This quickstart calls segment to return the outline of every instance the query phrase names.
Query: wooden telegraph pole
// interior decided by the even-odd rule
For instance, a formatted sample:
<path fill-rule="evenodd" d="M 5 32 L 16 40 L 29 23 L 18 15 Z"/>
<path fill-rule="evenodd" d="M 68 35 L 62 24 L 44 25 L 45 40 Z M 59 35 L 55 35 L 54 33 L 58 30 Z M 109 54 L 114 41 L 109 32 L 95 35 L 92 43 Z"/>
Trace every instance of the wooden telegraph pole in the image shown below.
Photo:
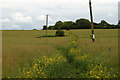
<path fill-rule="evenodd" d="M 47 34 L 48 22 L 48 15 L 46 15 L 46 36 L 47 38 Z"/>
<path fill-rule="evenodd" d="M 95 41 L 94 28 L 93 24 L 93 20 L 92 9 L 92 5 L 91 0 L 89 0 L 90 13 L 91 23 L 91 27 L 92 33 L 91 37 L 93 42 Z"/>

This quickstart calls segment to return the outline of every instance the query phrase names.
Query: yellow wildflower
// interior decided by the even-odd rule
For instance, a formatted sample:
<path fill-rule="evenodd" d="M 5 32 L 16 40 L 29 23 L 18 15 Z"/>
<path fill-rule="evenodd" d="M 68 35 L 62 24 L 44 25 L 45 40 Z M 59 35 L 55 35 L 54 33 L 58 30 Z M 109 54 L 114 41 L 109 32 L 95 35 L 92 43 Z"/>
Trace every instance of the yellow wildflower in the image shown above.
<path fill-rule="evenodd" d="M 27 72 L 28 75 L 30 72 Z"/>
<path fill-rule="evenodd" d="M 9 76 L 8 78 L 10 78 Z"/>
<path fill-rule="evenodd" d="M 96 78 L 101 78 L 98 76 L 96 76 Z"/>
<path fill-rule="evenodd" d="M 40 72 L 37 73 L 40 74 Z"/>
<path fill-rule="evenodd" d="M 90 72 L 90 75 L 92 75 L 92 69 Z"/>
<path fill-rule="evenodd" d="M 104 71 L 101 70 L 100 72 L 102 73 Z"/>
<path fill-rule="evenodd" d="M 117 77 L 117 75 L 114 75 L 114 77 Z"/>

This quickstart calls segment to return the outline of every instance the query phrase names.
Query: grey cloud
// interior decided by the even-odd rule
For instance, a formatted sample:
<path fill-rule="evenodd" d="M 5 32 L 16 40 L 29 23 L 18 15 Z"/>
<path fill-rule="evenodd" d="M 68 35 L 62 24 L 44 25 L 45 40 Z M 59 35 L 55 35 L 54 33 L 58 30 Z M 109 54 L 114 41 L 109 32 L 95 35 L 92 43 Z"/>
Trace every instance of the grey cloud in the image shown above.
<path fill-rule="evenodd" d="M 45 26 L 45 18 L 44 16 L 48 14 L 50 18 L 49 21 L 49 25 L 51 25 L 55 24 L 55 22 L 59 20 L 63 21 L 70 20 L 75 21 L 77 19 L 81 18 L 85 18 L 89 19 L 89 9 L 88 0 L 8 0 L 1 0 L 0 5 L 0 9 L 2 9 L 2 19 L 7 19 L 11 20 L 10 24 L 8 25 L 19 25 L 19 29 L 23 28 L 24 29 L 32 29 L 34 28 L 41 29 L 44 24 Z M 93 7 L 94 21 L 97 22 L 101 22 L 99 21 L 103 19 L 105 20 L 113 24 L 113 23 L 116 24 L 118 20 L 117 18 L 118 18 L 117 12 L 118 8 L 117 3 L 118 5 L 118 0 L 92 0 L 93 4 L 92 3 Z M 16 13 L 22 13 L 21 20 L 14 18 L 16 17 L 12 15 Z M 8 27 L 4 28 L 7 29 Z M 11 29 L 13 29 L 12 27 Z"/>

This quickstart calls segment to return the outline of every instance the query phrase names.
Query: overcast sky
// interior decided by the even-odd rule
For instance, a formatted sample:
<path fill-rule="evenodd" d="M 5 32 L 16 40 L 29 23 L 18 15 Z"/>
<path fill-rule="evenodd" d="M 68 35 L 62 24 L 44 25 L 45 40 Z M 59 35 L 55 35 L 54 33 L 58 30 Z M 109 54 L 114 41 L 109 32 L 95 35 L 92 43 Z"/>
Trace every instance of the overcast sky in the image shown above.
<path fill-rule="evenodd" d="M 60 20 L 63 21 L 76 21 L 76 20 L 81 18 L 85 18 L 90 20 L 89 13 L 89 0 L 0 0 L 0 21 L 2 24 L 2 29 L 38 29 L 42 29 L 42 26 L 45 25 L 45 17 L 48 13 L 49 17 L 49 25 L 54 25 L 55 23 L 56 22 Z M 101 20 L 105 20 L 110 23 L 113 24 L 117 24 L 118 22 L 118 1 L 120 0 L 92 0 L 93 11 L 94 21 L 95 22 L 100 22 Z"/>

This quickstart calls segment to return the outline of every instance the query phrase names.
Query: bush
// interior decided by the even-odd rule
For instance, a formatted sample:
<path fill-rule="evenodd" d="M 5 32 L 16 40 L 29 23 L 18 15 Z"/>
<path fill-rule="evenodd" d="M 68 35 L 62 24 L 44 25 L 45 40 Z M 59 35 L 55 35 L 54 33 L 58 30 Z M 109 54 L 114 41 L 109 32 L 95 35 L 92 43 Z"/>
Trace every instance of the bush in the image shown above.
<path fill-rule="evenodd" d="M 60 30 L 57 30 L 55 35 L 58 36 L 64 36 L 64 31 Z"/>
<path fill-rule="evenodd" d="M 47 26 L 45 24 L 43 27 L 43 30 L 46 30 Z"/>
<path fill-rule="evenodd" d="M 36 30 L 38 29 L 34 29 L 32 30 Z"/>

